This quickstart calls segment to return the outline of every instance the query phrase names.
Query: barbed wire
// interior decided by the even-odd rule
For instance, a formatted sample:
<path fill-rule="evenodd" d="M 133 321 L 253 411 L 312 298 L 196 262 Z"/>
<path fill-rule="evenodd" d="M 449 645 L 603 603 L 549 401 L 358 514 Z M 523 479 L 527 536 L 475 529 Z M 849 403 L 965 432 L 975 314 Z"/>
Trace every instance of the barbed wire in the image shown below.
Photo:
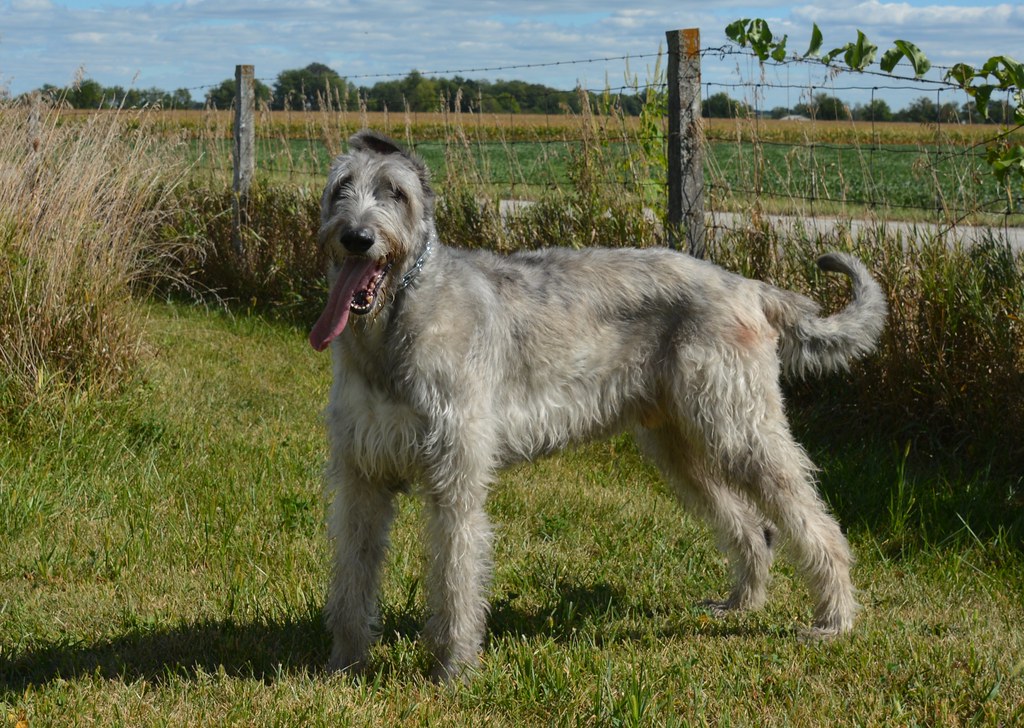
<path fill-rule="evenodd" d="M 878 71 L 871 69 L 854 69 L 834 63 L 825 63 L 820 59 L 793 55 L 781 60 L 767 59 L 762 61 L 751 49 L 732 45 L 700 48 L 698 52 L 701 58 L 712 56 L 722 58 L 737 56 L 756 62 L 763 68 L 783 68 L 796 64 L 817 68 L 828 74 L 852 74 L 882 77 L 890 80 L 905 81 L 915 84 L 914 86 L 890 86 L 883 84 L 867 87 L 858 85 L 847 88 L 863 90 L 891 88 L 895 90 L 905 90 L 923 85 L 940 85 L 955 91 L 961 89 L 958 85 L 945 79 L 903 76 L 897 73 Z M 630 53 L 619 55 L 557 60 L 538 62 L 421 70 L 413 69 L 407 72 L 370 73 L 347 75 L 339 74 L 345 81 L 404 78 L 414 71 L 423 76 L 457 75 L 535 69 L 625 61 L 642 60 L 667 57 L 667 52 L 659 51 L 655 53 Z M 178 90 L 192 92 L 218 88 L 231 78 L 222 81 L 186 87 Z M 950 71 L 952 66 L 932 65 L 932 71 Z M 268 84 L 278 82 L 278 78 L 260 77 L 258 81 Z M 605 89 L 585 89 L 592 93 L 601 93 Z M 763 87 L 771 87 L 771 84 L 759 83 Z M 726 88 L 730 84 L 717 84 Z M 630 87 L 620 87 L 620 91 Z"/>

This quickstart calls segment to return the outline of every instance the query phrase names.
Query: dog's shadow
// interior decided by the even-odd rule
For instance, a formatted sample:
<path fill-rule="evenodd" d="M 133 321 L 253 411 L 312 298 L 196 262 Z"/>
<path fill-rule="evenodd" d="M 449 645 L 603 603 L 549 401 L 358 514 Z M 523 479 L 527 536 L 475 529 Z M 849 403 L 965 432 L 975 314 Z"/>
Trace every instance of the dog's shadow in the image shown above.
<path fill-rule="evenodd" d="M 88 643 L 55 642 L 29 649 L 12 659 L 0 658 L 0 692 L 21 691 L 27 687 L 85 676 L 96 676 L 130 683 L 142 679 L 159 683 L 176 678 L 192 679 L 201 674 L 223 672 L 229 675 L 271 682 L 285 672 L 326 671 L 329 643 L 320 615 L 311 616 L 282 622 L 242 623 L 232 619 L 207 621 L 165 628 L 134 629 L 129 633 Z"/>
<path fill-rule="evenodd" d="M 230 676 L 271 683 L 290 673 L 326 674 L 331 640 L 318 611 L 286 621 L 240 622 L 232 618 L 205 621 L 164 628 L 135 628 L 123 635 L 101 639 L 91 643 L 59 641 L 34 647 L 13 658 L 0 657 L 0 694 L 24 691 L 28 687 L 89 676 L 132 683 L 140 679 L 160 683 L 173 679 L 191 680 L 201 675 L 222 672 Z M 551 598 L 531 607 L 522 604 L 517 594 L 503 594 L 493 600 L 487 639 L 544 636 L 559 642 L 569 642 L 582 630 L 601 636 L 597 643 L 625 642 L 640 636 L 625 628 L 602 628 L 625 621 L 629 611 L 637 608 L 630 599 L 605 582 L 588 584 L 560 583 Z M 417 641 L 424 619 L 422 608 L 412 605 L 397 608 L 385 606 L 382 614 L 381 641 L 386 648 L 402 641 Z M 709 635 L 707 624 L 699 628 L 683 615 L 663 636 Z M 724 637 L 744 633 L 744 627 L 724 621 L 710 631 Z"/>

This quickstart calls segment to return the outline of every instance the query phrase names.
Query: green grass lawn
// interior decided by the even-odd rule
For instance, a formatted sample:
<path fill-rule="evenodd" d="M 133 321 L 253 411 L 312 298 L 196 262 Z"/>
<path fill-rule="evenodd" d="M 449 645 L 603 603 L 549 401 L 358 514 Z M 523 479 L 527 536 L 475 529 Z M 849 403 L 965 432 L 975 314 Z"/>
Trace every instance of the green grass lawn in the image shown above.
<path fill-rule="evenodd" d="M 928 522 L 960 525 L 914 532 L 920 514 L 947 502 L 970 504 L 972 482 L 946 484 L 958 497 L 938 501 L 930 477 L 902 467 L 900 447 L 817 443 L 811 453 L 823 466 L 822 489 L 849 531 L 858 562 L 854 575 L 864 607 L 854 634 L 834 642 L 808 645 L 797 640 L 795 626 L 810 620 L 810 600 L 788 566 L 779 563 L 766 611 L 717 621 L 694 605 L 727 589 L 727 569 L 705 529 L 680 511 L 625 436 L 505 472 L 495 487 L 489 510 L 499 525 L 489 633 L 480 668 L 468 683 L 440 688 L 424 680 L 429 661 L 415 638 L 425 616 L 417 501 L 404 499 L 385 580 L 382 641 L 372 652 L 376 673 L 360 680 L 325 672 L 329 641 L 320 617 L 328 568 L 319 489 L 325 438 L 318 418 L 328 388 L 328 357 L 312 352 L 301 329 L 252 316 L 152 303 L 148 336 L 154 347 L 145 380 L 114 403 L 71 402 L 65 412 L 31 411 L 0 429 L 0 715 L 7 725 L 536 725 L 1014 725 L 1024 719 L 1024 558 L 1005 530 L 972 523 L 972 510 Z"/>

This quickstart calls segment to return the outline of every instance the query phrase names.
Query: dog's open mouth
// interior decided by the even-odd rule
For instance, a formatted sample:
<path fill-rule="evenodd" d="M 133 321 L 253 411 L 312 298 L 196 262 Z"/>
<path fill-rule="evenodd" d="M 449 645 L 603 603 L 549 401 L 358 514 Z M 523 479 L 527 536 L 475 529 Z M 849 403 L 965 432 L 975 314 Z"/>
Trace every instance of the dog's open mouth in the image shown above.
<path fill-rule="evenodd" d="M 344 260 L 336 280 L 332 287 L 324 310 L 311 331 L 309 340 L 314 349 L 321 351 L 344 330 L 351 313 L 358 315 L 364 315 L 372 311 L 379 295 L 382 284 L 391 265 L 387 260 L 381 261 L 351 256 Z"/>
<path fill-rule="evenodd" d="M 380 290 L 383 281 L 388 271 L 389 271 L 392 264 L 388 263 L 376 270 L 367 282 L 365 287 L 360 288 L 354 292 L 351 299 L 350 308 L 351 313 L 359 315 L 364 315 L 368 313 L 372 310 Z"/>

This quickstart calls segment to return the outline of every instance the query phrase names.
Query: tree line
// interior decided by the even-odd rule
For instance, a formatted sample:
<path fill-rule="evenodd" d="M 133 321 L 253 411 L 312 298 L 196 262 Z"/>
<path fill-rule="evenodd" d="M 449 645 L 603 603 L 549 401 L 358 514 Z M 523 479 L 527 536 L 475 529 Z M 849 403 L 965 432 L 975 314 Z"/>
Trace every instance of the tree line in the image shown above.
<path fill-rule="evenodd" d="M 628 115 L 639 115 L 645 100 L 644 92 L 606 94 L 559 90 L 540 84 L 517 81 L 427 77 L 414 70 L 401 79 L 380 81 L 371 86 L 357 86 L 324 64 L 314 62 L 304 68 L 281 71 L 271 87 L 259 80 L 254 81 L 257 102 L 275 110 L 359 109 L 424 112 L 437 111 L 443 102 L 450 111 L 552 114 L 580 111 L 582 99 L 586 97 L 594 109 L 613 105 Z M 950 101 L 940 105 L 925 95 L 894 111 L 885 100 L 875 99 L 868 103 L 848 105 L 840 99 L 822 92 L 793 106 L 757 112 L 746 102 L 733 99 L 725 92 L 709 95 L 703 102 L 703 115 L 712 118 L 729 118 L 759 115 L 778 119 L 792 116 L 824 120 L 936 122 L 948 123 L 981 121 L 973 100 L 958 105 Z M 105 87 L 87 78 L 68 90 L 45 84 L 40 91 L 74 108 L 135 108 L 150 106 L 172 109 L 232 108 L 235 96 L 235 79 L 231 77 L 207 89 L 203 99 L 194 99 L 189 89 L 183 88 L 170 92 L 159 89 L 126 89 L 120 86 Z M 992 123 L 1007 123 L 1013 118 L 1014 108 L 1006 102 L 989 115 Z"/>
<path fill-rule="evenodd" d="M 893 110 L 884 99 L 874 99 L 866 104 L 858 103 L 850 105 L 837 97 L 820 92 L 805 102 L 801 102 L 792 107 L 776 107 L 766 112 L 760 112 L 761 116 L 774 119 L 791 117 L 832 121 L 858 121 L 936 123 L 982 123 L 983 119 L 973 99 L 958 105 L 953 102 L 939 104 L 926 96 L 917 97 L 901 110 Z M 715 118 L 740 118 L 753 116 L 757 112 L 744 102 L 734 100 L 724 92 L 713 94 L 702 102 L 703 116 Z M 1014 106 L 1007 102 L 989 109 L 989 123 L 1010 124 L 1014 115 Z"/>

